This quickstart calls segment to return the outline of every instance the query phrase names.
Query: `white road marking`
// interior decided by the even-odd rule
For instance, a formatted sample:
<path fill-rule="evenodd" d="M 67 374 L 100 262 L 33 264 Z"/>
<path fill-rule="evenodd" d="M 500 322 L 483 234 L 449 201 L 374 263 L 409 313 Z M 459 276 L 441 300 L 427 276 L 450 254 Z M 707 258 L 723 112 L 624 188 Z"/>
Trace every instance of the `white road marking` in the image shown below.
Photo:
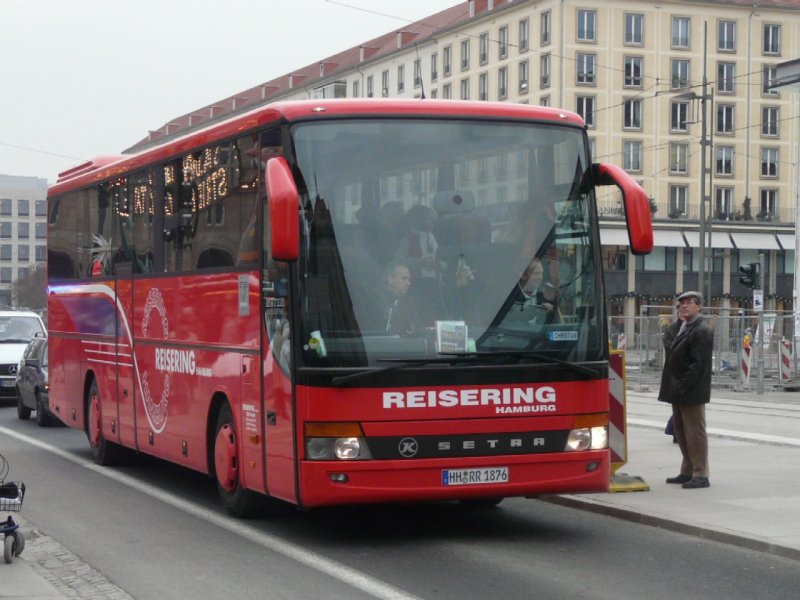
<path fill-rule="evenodd" d="M 59 448 L 7 428 L 0 426 L 1 433 L 41 449 L 118 482 L 218 527 L 240 536 L 267 549 L 282 555 L 315 570 L 328 575 L 376 598 L 391 600 L 419 600 L 419 598 L 405 591 L 282 539 L 260 532 L 238 520 L 189 502 L 182 498 L 107 467 L 102 467 L 75 456 Z"/>

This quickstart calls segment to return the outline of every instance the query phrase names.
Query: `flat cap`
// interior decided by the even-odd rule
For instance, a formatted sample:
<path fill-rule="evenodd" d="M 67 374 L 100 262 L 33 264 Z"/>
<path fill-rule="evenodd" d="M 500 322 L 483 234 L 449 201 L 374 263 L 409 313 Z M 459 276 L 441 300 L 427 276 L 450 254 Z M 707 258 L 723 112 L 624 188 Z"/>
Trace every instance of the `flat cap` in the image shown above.
<path fill-rule="evenodd" d="M 686 291 L 678 296 L 677 301 L 679 302 L 685 299 L 694 298 L 697 304 L 702 305 L 704 304 L 704 297 L 702 293 L 698 291 Z"/>

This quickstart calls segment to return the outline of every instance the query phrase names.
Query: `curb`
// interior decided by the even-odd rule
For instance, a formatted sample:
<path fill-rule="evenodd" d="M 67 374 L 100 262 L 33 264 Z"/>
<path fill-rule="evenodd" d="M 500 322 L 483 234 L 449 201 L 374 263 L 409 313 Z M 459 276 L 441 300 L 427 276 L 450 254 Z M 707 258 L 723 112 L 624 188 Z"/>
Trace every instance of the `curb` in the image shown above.
<path fill-rule="evenodd" d="M 659 528 L 712 541 L 719 542 L 792 560 L 800 561 L 800 549 L 783 546 L 733 533 L 679 522 L 668 519 L 609 505 L 602 502 L 573 495 L 545 495 L 537 497 L 540 500 L 562 506 L 584 510 L 636 523 Z"/>

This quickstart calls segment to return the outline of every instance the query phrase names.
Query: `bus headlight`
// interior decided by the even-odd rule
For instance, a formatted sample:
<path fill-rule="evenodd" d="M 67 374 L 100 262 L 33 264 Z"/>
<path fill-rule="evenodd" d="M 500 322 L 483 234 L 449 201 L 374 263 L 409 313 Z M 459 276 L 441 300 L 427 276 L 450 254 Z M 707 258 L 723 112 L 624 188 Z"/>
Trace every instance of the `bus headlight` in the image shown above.
<path fill-rule="evenodd" d="M 570 431 L 565 448 L 566 451 L 580 451 L 605 449 L 608 445 L 608 433 L 606 427 L 593 427 L 587 428 L 574 429 Z"/>
<path fill-rule="evenodd" d="M 305 427 L 305 456 L 307 460 L 339 460 L 346 461 L 371 459 L 372 457 L 360 426 L 358 423 L 307 423 Z"/>

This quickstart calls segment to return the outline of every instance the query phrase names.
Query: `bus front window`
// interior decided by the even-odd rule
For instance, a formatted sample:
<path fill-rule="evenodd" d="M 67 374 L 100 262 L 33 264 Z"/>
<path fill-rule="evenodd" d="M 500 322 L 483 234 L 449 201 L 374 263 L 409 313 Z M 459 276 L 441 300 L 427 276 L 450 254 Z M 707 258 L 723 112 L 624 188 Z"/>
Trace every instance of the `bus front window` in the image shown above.
<path fill-rule="evenodd" d="M 588 165 L 584 134 L 577 128 L 541 124 L 443 120 L 379 119 L 300 124 L 292 130 L 297 165 L 302 176 L 303 238 L 299 270 L 303 364 L 336 367 L 373 365 L 387 359 L 425 359 L 452 353 L 497 354 L 498 359 L 520 352 L 542 353 L 570 361 L 595 360 L 604 357 L 603 314 L 593 200 L 579 186 Z"/>

